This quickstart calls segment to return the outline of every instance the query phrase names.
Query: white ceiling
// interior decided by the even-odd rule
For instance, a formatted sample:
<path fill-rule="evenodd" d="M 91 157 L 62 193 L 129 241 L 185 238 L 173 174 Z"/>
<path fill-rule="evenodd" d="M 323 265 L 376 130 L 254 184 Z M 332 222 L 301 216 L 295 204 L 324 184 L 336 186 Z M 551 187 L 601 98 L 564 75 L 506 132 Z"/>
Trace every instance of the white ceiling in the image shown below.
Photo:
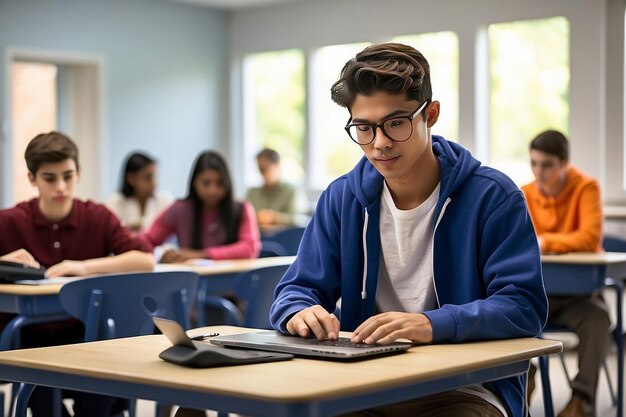
<path fill-rule="evenodd" d="M 309 1 L 313 0 L 168 0 L 175 2 L 192 4 L 225 10 L 240 10 L 248 8 L 261 7 L 269 5 Z"/>

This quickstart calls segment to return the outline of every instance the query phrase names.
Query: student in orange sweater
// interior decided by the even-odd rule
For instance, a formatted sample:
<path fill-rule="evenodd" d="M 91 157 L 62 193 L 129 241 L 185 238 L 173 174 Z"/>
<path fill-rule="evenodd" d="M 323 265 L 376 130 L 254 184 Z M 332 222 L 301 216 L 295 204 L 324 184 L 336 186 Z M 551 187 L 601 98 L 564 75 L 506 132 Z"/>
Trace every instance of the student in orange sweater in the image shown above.
<path fill-rule="evenodd" d="M 602 214 L 599 183 L 594 179 L 587 176 L 569 164 L 569 146 L 566 137 L 558 131 L 550 130 L 538 134 L 530 144 L 530 159 L 535 181 L 522 187 L 536 232 L 542 253 L 591 252 L 601 251 L 602 225 Z M 548 324 L 567 326 L 575 331 L 579 339 L 578 351 L 579 373 L 571 383 L 572 399 L 558 417 L 585 417 L 594 403 L 600 366 L 607 351 L 610 321 L 606 305 L 599 293 L 591 296 L 549 296 L 549 309 Z"/>

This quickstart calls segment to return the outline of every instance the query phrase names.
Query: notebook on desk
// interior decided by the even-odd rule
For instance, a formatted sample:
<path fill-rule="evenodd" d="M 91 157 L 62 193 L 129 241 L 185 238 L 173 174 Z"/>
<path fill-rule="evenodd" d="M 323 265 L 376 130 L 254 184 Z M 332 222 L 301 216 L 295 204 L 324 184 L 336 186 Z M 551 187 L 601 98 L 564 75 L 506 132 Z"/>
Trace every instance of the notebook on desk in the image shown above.
<path fill-rule="evenodd" d="M 387 345 L 373 345 L 352 343 L 349 338 L 341 337 L 335 341 L 319 341 L 313 338 L 304 338 L 282 334 L 276 331 L 259 331 L 261 332 L 244 333 L 214 337 L 210 339 L 210 343 L 226 346 L 289 353 L 296 355 L 330 359 L 348 359 L 363 358 L 371 356 L 403 352 L 413 346 L 411 343 L 398 342 Z"/>

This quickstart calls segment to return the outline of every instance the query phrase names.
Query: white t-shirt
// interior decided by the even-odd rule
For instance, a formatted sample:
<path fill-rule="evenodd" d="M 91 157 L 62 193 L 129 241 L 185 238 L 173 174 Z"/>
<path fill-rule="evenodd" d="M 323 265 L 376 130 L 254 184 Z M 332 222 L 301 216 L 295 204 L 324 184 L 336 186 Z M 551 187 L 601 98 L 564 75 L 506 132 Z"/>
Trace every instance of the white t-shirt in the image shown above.
<path fill-rule="evenodd" d="M 381 201 L 380 229 L 381 247 L 381 265 L 379 269 L 378 284 L 376 295 L 376 303 L 379 311 L 402 311 L 416 313 L 436 308 L 437 304 L 433 281 L 433 231 L 435 220 L 435 210 L 439 192 L 439 184 L 428 199 L 418 206 L 409 210 L 401 210 L 396 207 L 386 183 L 384 182 Z"/>
<path fill-rule="evenodd" d="M 381 199 L 380 224 L 381 255 L 376 296 L 376 305 L 379 312 L 398 311 L 417 313 L 438 308 L 434 284 L 433 261 L 433 248 L 436 204 L 439 198 L 440 184 L 422 204 L 412 209 L 402 210 L 397 208 L 385 181 Z M 458 389 L 463 392 L 480 397 L 498 409 L 504 417 L 509 417 L 499 397 L 480 384 Z"/>
<path fill-rule="evenodd" d="M 134 197 L 126 197 L 121 193 L 117 192 L 112 196 L 107 205 L 118 217 L 123 224 L 128 227 L 135 228 L 139 225 L 141 231 L 150 227 L 155 218 L 166 208 L 173 202 L 173 198 L 170 194 L 158 192 L 147 200 L 144 214 L 142 217 L 139 201 Z"/>

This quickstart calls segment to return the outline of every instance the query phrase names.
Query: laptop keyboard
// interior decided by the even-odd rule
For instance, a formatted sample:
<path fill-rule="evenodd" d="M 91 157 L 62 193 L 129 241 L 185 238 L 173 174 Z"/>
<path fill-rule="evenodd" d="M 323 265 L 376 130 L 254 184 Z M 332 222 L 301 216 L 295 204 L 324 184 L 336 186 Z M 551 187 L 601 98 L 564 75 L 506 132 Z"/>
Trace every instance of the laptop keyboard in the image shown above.
<path fill-rule="evenodd" d="M 373 344 L 357 343 L 351 342 L 351 339 L 346 337 L 340 337 L 336 340 L 330 341 L 331 340 L 317 341 L 316 345 L 327 346 L 347 347 L 360 348 L 368 348 L 381 346 L 377 344 Z"/>

